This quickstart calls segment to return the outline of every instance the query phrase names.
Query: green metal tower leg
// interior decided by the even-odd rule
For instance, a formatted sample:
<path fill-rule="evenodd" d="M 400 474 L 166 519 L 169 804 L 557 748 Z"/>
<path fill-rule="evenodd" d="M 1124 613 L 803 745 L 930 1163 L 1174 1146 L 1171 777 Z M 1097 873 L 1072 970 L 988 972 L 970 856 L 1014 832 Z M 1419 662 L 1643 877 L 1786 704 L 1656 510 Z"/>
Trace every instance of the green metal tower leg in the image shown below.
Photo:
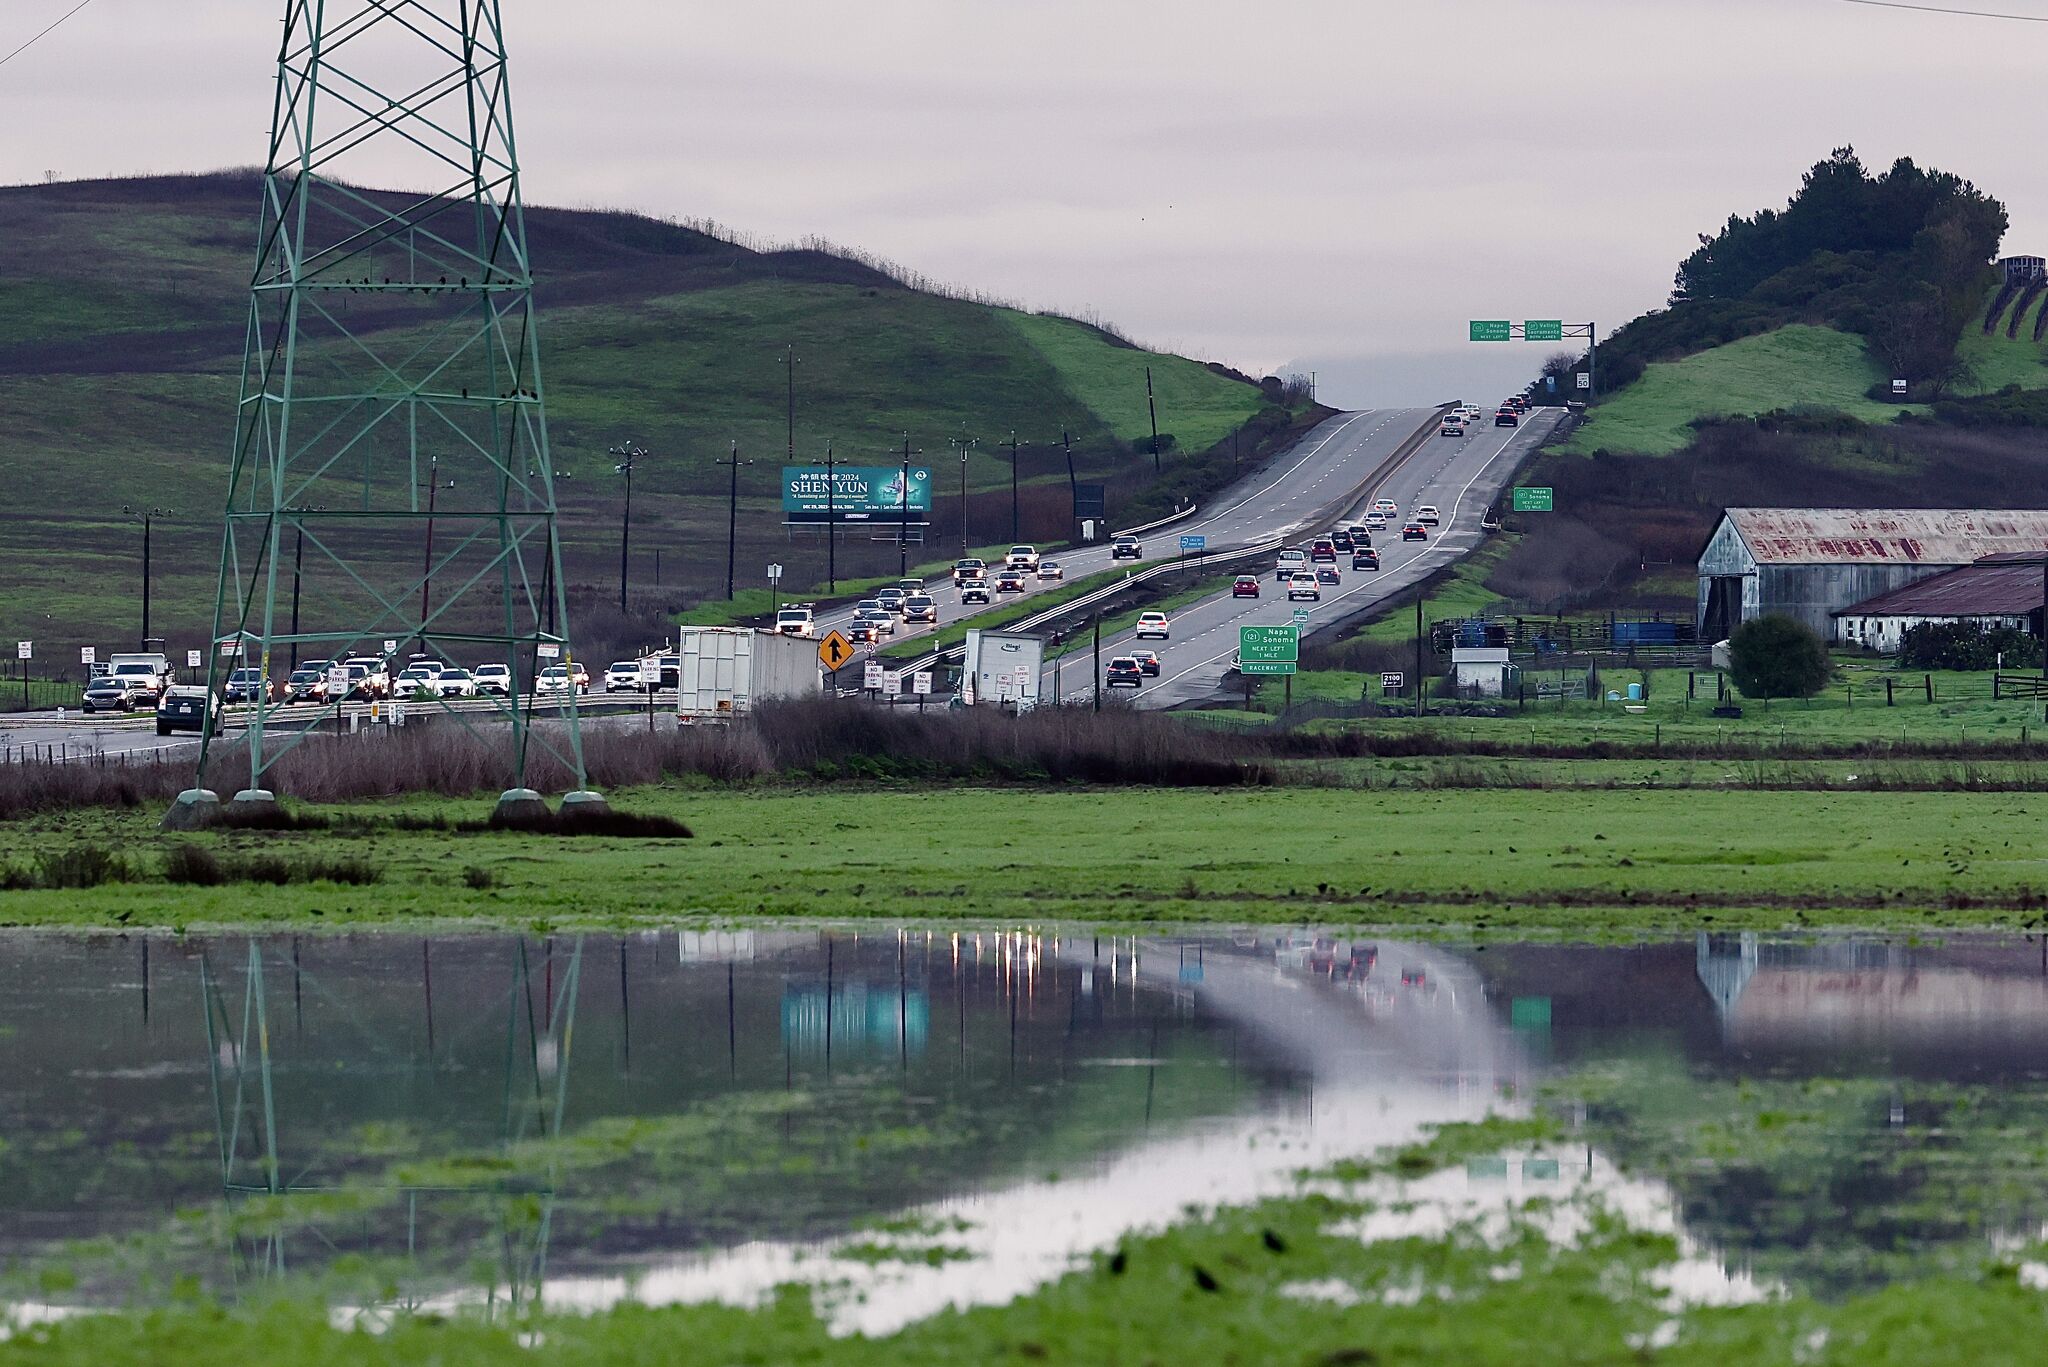
<path fill-rule="evenodd" d="M 548 663 L 573 661 L 504 38 L 498 0 L 286 0 L 222 546 L 209 686 L 217 694 L 223 669 L 268 667 L 292 653 L 333 660 L 386 654 L 385 641 L 467 665 L 510 665 L 513 693 L 489 714 L 462 712 L 461 721 L 502 749 L 506 787 L 568 789 L 589 804 L 574 688 L 540 725 L 530 684 Z M 267 803 L 289 772 L 287 757 L 321 728 L 281 730 L 274 710 L 259 705 L 249 723 L 244 803 Z M 278 612 L 281 551 L 304 538 L 302 630 Z M 211 734 L 201 743 L 201 789 L 222 766 L 240 768 Z M 335 697 L 323 705 L 326 718 L 354 705 Z M 371 191 L 372 183 L 405 184 L 404 192 Z"/>

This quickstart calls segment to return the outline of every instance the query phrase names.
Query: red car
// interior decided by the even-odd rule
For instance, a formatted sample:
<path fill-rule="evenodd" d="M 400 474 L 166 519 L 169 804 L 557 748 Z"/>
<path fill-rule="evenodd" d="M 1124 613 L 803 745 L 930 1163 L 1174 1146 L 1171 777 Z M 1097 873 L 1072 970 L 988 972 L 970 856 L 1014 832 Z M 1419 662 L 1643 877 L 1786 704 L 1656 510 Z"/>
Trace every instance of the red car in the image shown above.
<path fill-rule="evenodd" d="M 1310 552 L 1310 559 L 1312 563 L 1317 562 L 1334 563 L 1336 559 L 1336 549 L 1333 542 L 1328 538 L 1319 538 L 1312 542 Z"/>
<path fill-rule="evenodd" d="M 1234 597 L 1243 597 L 1258 598 L 1260 594 L 1260 582 L 1255 575 L 1240 575 L 1235 578 L 1232 592 Z"/>

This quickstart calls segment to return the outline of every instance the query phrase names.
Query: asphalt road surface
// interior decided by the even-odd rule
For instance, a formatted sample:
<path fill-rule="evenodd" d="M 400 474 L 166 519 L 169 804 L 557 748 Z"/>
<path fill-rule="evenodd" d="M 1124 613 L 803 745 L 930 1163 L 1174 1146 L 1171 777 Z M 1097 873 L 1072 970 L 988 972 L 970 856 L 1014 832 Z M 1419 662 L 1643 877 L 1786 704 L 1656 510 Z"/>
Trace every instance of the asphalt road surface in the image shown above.
<path fill-rule="evenodd" d="M 1138 641 L 1129 630 L 1102 638 L 1102 663 L 1137 646 L 1154 649 L 1161 657 L 1162 673 L 1135 693 L 1140 706 L 1169 706 L 1218 694 L 1238 647 L 1240 626 L 1289 624 L 1296 608 L 1311 614 L 1303 634 L 1327 629 L 1369 612 L 1475 548 L 1481 541 L 1480 519 L 1522 462 L 1563 415 L 1560 409 L 1533 409 L 1515 429 L 1476 424 L 1463 438 L 1433 436 L 1412 456 L 1392 471 L 1361 502 L 1384 496 L 1398 503 L 1401 516 L 1373 538 L 1383 565 L 1379 572 L 1350 570 L 1348 555 L 1339 555 L 1340 587 L 1324 587 L 1321 601 L 1288 603 L 1270 560 L 1250 568 L 1260 576 L 1261 595 L 1257 600 L 1233 598 L 1228 591 L 1172 612 L 1172 639 Z M 1060 693 L 1073 702 L 1093 695 L 1092 645 L 1085 644 L 1060 660 L 1056 674 Z M 1436 504 L 1443 520 L 1425 542 L 1402 542 L 1400 524 L 1421 504 Z M 1347 518 L 1333 518 L 1304 532 L 1319 533 Z M 1041 679 L 1041 697 L 1053 696 L 1053 678 Z"/>
<path fill-rule="evenodd" d="M 1112 561 L 1109 544 L 1051 553 L 1045 558 L 1058 560 L 1070 581 L 1114 567 L 1139 568 L 1178 558 L 1181 535 L 1204 535 L 1208 552 L 1216 552 L 1304 529 L 1319 513 L 1357 487 L 1423 425 L 1436 421 L 1436 410 L 1409 408 L 1343 413 L 1320 424 L 1288 450 L 1214 497 L 1197 515 L 1142 536 L 1143 559 Z M 883 649 L 959 622 L 963 616 L 987 610 L 976 604 L 964 608 L 948 574 L 926 582 L 939 607 L 938 625 L 912 627 L 899 623 L 896 634 L 882 638 Z M 854 611 L 850 605 L 817 614 L 817 634 L 849 626 Z M 1027 599 L 1059 584 L 1031 579 L 1024 595 L 1002 594 L 989 607 Z M 924 559 L 943 549 L 930 542 L 914 552 Z"/>

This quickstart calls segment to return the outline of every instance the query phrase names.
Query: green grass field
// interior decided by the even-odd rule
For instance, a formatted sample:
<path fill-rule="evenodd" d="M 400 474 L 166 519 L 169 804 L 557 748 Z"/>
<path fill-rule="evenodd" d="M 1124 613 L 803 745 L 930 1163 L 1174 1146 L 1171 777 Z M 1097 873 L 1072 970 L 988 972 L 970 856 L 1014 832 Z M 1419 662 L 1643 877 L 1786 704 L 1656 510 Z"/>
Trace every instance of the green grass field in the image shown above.
<path fill-rule="evenodd" d="M 1971 369 L 1969 380 L 1958 391 L 1964 394 L 1992 393 L 2010 384 L 2032 389 L 2048 385 L 2048 342 L 2037 343 L 2032 340 L 2033 328 L 2039 310 L 2048 299 L 2037 295 L 2027 311 L 2016 338 L 2008 338 L 2006 330 L 2012 311 L 2010 304 L 1991 334 L 1984 334 L 1981 324 L 1984 313 L 2000 288 L 1993 285 L 1965 325 L 1959 345 L 1959 354 Z"/>
<path fill-rule="evenodd" d="M 375 886 L 174 886 L 159 881 L 162 855 L 180 840 L 155 831 L 155 812 L 83 812 L 9 827 L 9 858 L 18 868 L 87 843 L 132 860 L 140 880 L 81 890 L 0 892 L 0 922 L 17 925 L 291 925 L 339 930 L 428 921 L 554 925 L 725 921 L 780 917 L 1118 925 L 1198 921 L 1363 924 L 1619 935 L 1717 925 L 2007 925 L 2048 888 L 2038 837 L 2048 794 L 1834 793 L 1756 791 L 1279 789 L 1259 790 L 905 790 L 859 786 L 829 790 L 650 789 L 615 796 L 626 809 L 679 815 L 697 834 L 686 842 L 395 831 L 207 835 L 201 842 L 231 850 L 364 858 L 383 871 Z M 418 800 L 358 810 L 480 813 L 477 801 Z M 484 870 L 493 886 L 469 887 L 468 869 Z"/>
<path fill-rule="evenodd" d="M 1257 410 L 1259 394 L 1243 385 L 1219 385 L 1214 372 L 1196 361 L 1121 347 L 1105 347 L 1100 333 L 1067 319 L 1000 310 L 997 317 L 1018 331 L 1058 372 L 1064 387 L 1125 441 L 1149 440 L 1151 427 L 1144 386 L 1146 369 L 1150 367 L 1161 433 L 1174 435 L 1179 450 L 1199 451 L 1223 439 Z"/>
<path fill-rule="evenodd" d="M 1790 325 L 1669 362 L 1651 363 L 1641 378 L 1596 407 L 1592 418 L 1559 449 L 1588 453 L 1597 449 L 1666 454 L 1690 444 L 1694 419 L 1715 415 L 1747 415 L 1804 405 L 1833 408 L 1870 422 L 1890 421 L 1903 407 L 1868 399 L 1864 391 L 1883 377 L 1861 338 L 1834 329 L 1807 325 Z"/>

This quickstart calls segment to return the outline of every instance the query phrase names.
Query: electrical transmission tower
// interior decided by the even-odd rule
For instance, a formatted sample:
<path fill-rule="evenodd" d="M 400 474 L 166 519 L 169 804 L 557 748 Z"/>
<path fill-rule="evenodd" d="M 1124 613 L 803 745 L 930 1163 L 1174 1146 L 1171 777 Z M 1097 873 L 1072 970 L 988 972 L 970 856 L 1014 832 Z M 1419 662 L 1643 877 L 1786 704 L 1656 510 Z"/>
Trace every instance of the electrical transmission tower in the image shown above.
<path fill-rule="evenodd" d="M 499 0 L 287 0 L 221 556 L 209 686 L 234 667 L 273 669 L 295 647 L 302 658 L 386 657 L 394 677 L 406 652 L 465 665 L 502 662 L 511 668 L 510 690 L 482 733 L 504 742 L 506 786 L 586 786 L 573 686 L 547 693 L 560 722 L 534 726 L 536 670 L 563 664 L 573 673 L 528 256 Z M 272 767 L 311 731 L 278 727 L 279 709 L 259 701 L 247 731 L 248 802 L 266 801 Z M 200 759 L 202 789 L 211 763 L 240 765 L 209 738 Z M 404 193 L 363 189 L 372 183 L 410 186 Z"/>

